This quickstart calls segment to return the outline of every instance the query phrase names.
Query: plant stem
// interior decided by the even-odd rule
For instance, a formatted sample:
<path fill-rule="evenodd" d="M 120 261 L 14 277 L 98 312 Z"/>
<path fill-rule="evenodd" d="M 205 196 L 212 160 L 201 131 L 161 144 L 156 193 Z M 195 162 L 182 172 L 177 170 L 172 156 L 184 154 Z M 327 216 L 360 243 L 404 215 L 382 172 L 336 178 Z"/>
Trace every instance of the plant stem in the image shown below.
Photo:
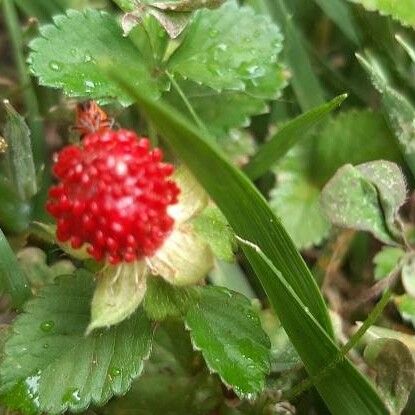
<path fill-rule="evenodd" d="M 43 128 L 40 116 L 38 102 L 27 67 L 23 53 L 23 42 L 21 29 L 16 10 L 14 5 L 13 0 L 2 0 L 3 13 L 5 17 L 5 21 L 10 37 L 13 50 L 14 58 L 21 84 L 24 88 L 23 93 L 23 97 L 28 115 L 28 124 L 31 130 L 32 142 L 32 147 L 35 164 L 38 169 L 44 161 L 44 151 Z"/>
<path fill-rule="evenodd" d="M 365 321 L 357 331 L 341 349 L 338 357 L 324 368 L 322 369 L 320 373 L 315 376 L 304 379 L 303 381 L 296 385 L 285 394 L 284 394 L 282 399 L 288 401 L 292 400 L 312 387 L 325 376 L 326 376 L 331 369 L 336 366 L 359 341 L 366 332 L 376 321 L 380 316 L 388 303 L 392 295 L 392 291 L 388 288 L 383 294 L 379 302 L 374 307 Z"/>
<path fill-rule="evenodd" d="M 204 131 L 208 131 L 206 127 L 202 121 L 198 116 L 195 111 L 193 107 L 187 98 L 180 86 L 175 80 L 173 75 L 168 71 L 166 71 L 166 73 L 170 81 L 178 94 L 179 94 L 188 110 L 192 116 L 195 122 L 200 129 Z"/>

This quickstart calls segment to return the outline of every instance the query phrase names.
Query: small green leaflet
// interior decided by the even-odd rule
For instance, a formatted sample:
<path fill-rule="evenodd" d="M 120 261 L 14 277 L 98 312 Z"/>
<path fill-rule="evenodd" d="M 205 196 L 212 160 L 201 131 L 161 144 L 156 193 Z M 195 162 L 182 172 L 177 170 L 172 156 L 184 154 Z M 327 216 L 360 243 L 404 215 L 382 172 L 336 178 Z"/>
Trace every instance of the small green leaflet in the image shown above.
<path fill-rule="evenodd" d="M 199 289 L 200 299 L 189 307 L 185 319 L 185 323 L 190 332 L 194 347 L 202 352 L 204 358 L 210 370 L 218 373 L 224 383 L 235 390 L 238 396 L 252 398 L 265 388 L 265 377 L 270 369 L 270 340 L 261 327 L 260 321 L 248 299 L 239 294 L 223 288 L 213 287 L 204 287 Z"/>

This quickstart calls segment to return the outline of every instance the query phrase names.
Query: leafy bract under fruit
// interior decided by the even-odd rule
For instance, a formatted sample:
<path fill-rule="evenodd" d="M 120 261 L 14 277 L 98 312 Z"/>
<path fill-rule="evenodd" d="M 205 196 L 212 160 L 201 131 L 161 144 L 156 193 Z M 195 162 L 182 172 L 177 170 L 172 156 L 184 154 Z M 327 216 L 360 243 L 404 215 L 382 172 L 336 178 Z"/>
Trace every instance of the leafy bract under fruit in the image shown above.
<path fill-rule="evenodd" d="M 68 11 L 67 15 L 54 17 L 54 24 L 41 27 L 41 36 L 32 42 L 30 59 L 32 72 L 39 78 L 41 84 L 52 87 L 62 88 L 69 96 L 88 97 L 104 101 L 114 98 L 126 105 L 134 100 L 105 74 L 104 66 L 110 71 L 116 71 L 121 66 L 128 72 L 132 83 L 152 97 L 156 98 L 170 87 L 167 75 L 176 79 L 179 86 L 185 90 L 190 88 L 189 102 L 196 107 L 199 116 L 216 133 L 245 124 L 250 116 L 266 111 L 265 100 L 277 98 L 285 82 L 283 72 L 278 57 L 282 47 L 282 34 L 268 17 L 256 15 L 249 7 L 238 7 L 235 1 L 231 0 L 214 10 L 203 9 L 196 12 L 185 33 L 179 46 L 172 52 L 162 28 L 154 21 L 146 21 L 146 28 L 138 27 L 131 33 L 131 39 L 122 36 L 122 31 L 114 17 L 106 13 L 89 10 L 84 12 Z M 206 99 L 214 99 L 219 102 L 222 95 L 227 105 L 220 105 L 225 114 L 229 112 L 230 116 L 212 117 L 210 105 L 206 105 Z M 166 93 L 167 97 L 173 97 L 178 91 Z M 67 46 L 77 45 L 72 49 Z"/>
<path fill-rule="evenodd" d="M 2 381 L 0 392 L 3 401 L 13 408 L 55 414 L 62 413 L 67 410 L 82 411 L 92 404 L 102 405 L 115 395 L 124 394 L 129 389 L 132 382 L 142 371 L 143 361 L 149 357 L 152 340 L 152 327 L 144 312 L 139 310 L 128 320 L 117 326 L 105 331 L 98 331 L 85 338 L 85 330 L 90 320 L 90 306 L 94 285 L 92 276 L 88 272 L 80 271 L 75 276 L 60 278 L 58 284 L 45 287 L 36 298 L 26 304 L 24 311 L 13 324 L 13 330 L 5 346 L 5 354 L 0 370 Z"/>

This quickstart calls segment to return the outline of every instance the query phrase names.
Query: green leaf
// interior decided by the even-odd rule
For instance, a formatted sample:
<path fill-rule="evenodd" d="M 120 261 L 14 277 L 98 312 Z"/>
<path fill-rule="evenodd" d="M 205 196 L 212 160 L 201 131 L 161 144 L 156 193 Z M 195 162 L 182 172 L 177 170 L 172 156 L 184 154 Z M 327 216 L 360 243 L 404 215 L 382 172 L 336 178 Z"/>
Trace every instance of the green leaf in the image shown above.
<path fill-rule="evenodd" d="M 401 259 L 405 253 L 401 248 L 391 247 L 383 247 L 382 250 L 377 253 L 373 259 L 373 262 L 375 265 L 374 275 L 376 280 L 379 280 L 386 277 L 394 270 Z"/>
<path fill-rule="evenodd" d="M 260 148 L 259 150 L 244 169 L 244 171 L 250 178 L 254 180 L 258 178 L 262 175 L 275 164 L 297 143 L 306 136 L 310 129 L 332 111 L 341 105 L 341 104 L 347 97 L 346 93 L 335 98 L 329 102 L 315 108 L 291 120 L 286 124 L 264 144 Z"/>
<path fill-rule="evenodd" d="M 389 120 L 401 147 L 401 150 L 404 155 L 413 175 L 415 175 L 415 137 L 414 128 L 412 128 L 412 124 L 415 117 L 415 109 L 406 96 L 392 86 L 388 78 L 387 72 L 378 59 L 371 52 L 366 52 L 365 56 L 357 54 L 356 56 L 369 75 L 375 88 L 382 94 L 383 101 L 383 105 L 388 115 Z"/>
<path fill-rule="evenodd" d="M 313 367 L 318 371 L 328 363 L 338 358 L 338 350 L 331 340 L 328 347 L 323 347 L 322 339 L 330 339 L 333 335 L 331 325 L 326 308 L 312 276 L 286 232 L 268 206 L 265 200 L 246 177 L 236 169 L 209 143 L 210 138 L 197 130 L 173 109 L 161 103 L 154 102 L 128 83 L 121 72 L 112 75 L 135 96 L 141 107 L 155 124 L 166 140 L 192 171 L 227 218 L 228 222 L 240 236 L 257 244 L 272 261 L 284 277 L 283 290 L 276 284 L 279 280 L 274 273 L 264 272 L 263 262 L 256 253 L 245 247 L 245 252 L 259 280 L 266 290 L 268 296 L 290 338 L 305 364 L 309 369 Z M 337 371 L 326 374 L 325 387 L 318 387 L 322 397 L 337 415 L 356 413 L 364 415 L 387 414 L 379 398 L 370 386 L 348 361 L 342 361 L 342 365 Z M 315 324 L 304 332 L 302 324 L 311 318 Z M 302 306 L 293 308 L 293 293 L 302 302 Z M 313 339 L 314 346 L 310 347 L 309 338 Z M 307 331 L 307 342 L 304 335 Z"/>
<path fill-rule="evenodd" d="M 118 324 L 130 316 L 134 313 L 142 301 L 146 292 L 148 271 L 147 266 L 144 261 L 136 261 L 132 263 L 122 263 L 116 266 L 112 266 L 108 265 L 104 270 L 97 275 L 97 285 L 92 299 L 91 308 L 91 320 L 87 330 L 87 335 L 97 328 L 109 327 Z"/>
<path fill-rule="evenodd" d="M 186 414 L 197 415 L 205 415 L 215 410 L 223 398 L 223 394 L 219 378 L 209 375 L 199 354 L 193 352 L 189 337 L 181 322 L 165 322 L 158 329 L 155 336 L 151 358 L 146 364 L 143 375 L 133 384 L 131 391 L 121 398 L 113 401 L 102 410 L 105 415 L 133 414 L 140 415 L 150 414 L 155 415 L 182 415 Z"/>
<path fill-rule="evenodd" d="M 20 308 L 29 297 L 30 297 L 31 293 L 27 278 L 19 264 L 15 255 L 2 231 L 0 229 L 0 288 L 10 295 L 12 301 L 12 305 L 16 308 Z"/>
<path fill-rule="evenodd" d="M 239 294 L 227 290 L 223 288 L 211 287 L 199 288 L 200 299 L 194 304 L 190 306 L 185 318 L 185 323 L 191 334 L 192 342 L 196 350 L 200 350 L 210 370 L 219 374 L 223 382 L 234 389 L 239 396 L 252 398 L 265 387 L 265 376 L 269 371 L 269 339 L 262 330 L 259 318 L 255 313 L 248 299 Z"/>
<path fill-rule="evenodd" d="M 122 36 L 122 31 L 113 17 L 104 12 L 88 9 L 82 13 L 77 11 L 69 10 L 66 15 L 54 16 L 54 25 L 41 26 L 40 31 L 42 36 L 31 42 L 30 47 L 32 51 L 30 55 L 31 70 L 39 78 L 39 82 L 43 85 L 56 88 L 63 88 L 66 94 L 70 96 L 86 97 L 105 101 L 115 97 L 125 104 L 131 103 L 131 99 L 127 93 L 118 87 L 100 71 L 97 63 L 104 63 L 115 70 L 121 65 L 129 74 L 130 78 L 139 87 L 145 89 L 150 96 L 157 97 L 159 93 L 156 79 L 151 76 L 145 60 L 141 57 L 139 51 L 131 40 Z"/>
<path fill-rule="evenodd" d="M 411 352 L 405 344 L 395 339 L 378 339 L 368 344 L 364 352 L 364 357 L 369 366 L 376 371 L 376 384 L 392 414 L 401 414 L 407 404 L 409 396 L 415 384 L 415 364 Z"/>
<path fill-rule="evenodd" d="M 402 268 L 402 273 L 401 275 L 402 283 L 406 292 L 406 293 L 415 298 L 415 259 L 413 255 L 411 255 L 405 262 Z"/>
<path fill-rule="evenodd" d="M 282 37 L 278 28 L 267 17 L 255 15 L 252 9 L 244 7 L 238 8 L 236 1 L 230 0 L 218 9 L 212 11 L 206 10 L 199 10 L 195 15 L 192 23 L 189 27 L 186 36 L 181 45 L 171 57 L 168 63 L 169 70 L 195 82 L 199 82 L 206 86 L 219 91 L 225 89 L 245 91 L 257 90 L 251 85 L 272 74 L 276 74 L 278 68 L 277 59 L 282 47 Z M 266 97 L 275 96 L 278 91 L 279 84 L 276 89 L 271 88 L 266 91 Z M 234 25 L 236 20 L 239 25 Z"/>
<path fill-rule="evenodd" d="M 270 192 L 270 206 L 281 218 L 282 222 L 298 248 L 304 249 L 321 243 L 323 239 L 327 237 L 331 228 L 330 222 L 326 218 L 321 212 L 320 203 L 320 189 L 303 175 L 294 173 L 278 174 L 278 185 Z"/>
<path fill-rule="evenodd" d="M 14 397 L 14 408 L 19 409 L 23 399 L 30 400 L 38 411 L 53 414 L 58 414 L 69 410 L 78 412 L 86 409 L 90 404 L 103 405 L 113 396 L 123 394 L 130 388 L 133 379 L 141 373 L 144 361 L 149 356 L 152 339 L 152 327 L 144 313 L 139 311 L 126 321 L 110 330 L 97 332 L 86 338 L 84 334 L 89 321 L 90 305 L 94 287 L 92 276 L 84 272 L 78 272 L 75 276 L 62 278 L 57 285 L 45 287 L 40 295 L 25 305 L 25 312 L 18 317 L 13 325 L 13 333 L 5 345 L 5 358 L 0 367 L 2 399 L 10 404 L 10 398 Z"/>
<path fill-rule="evenodd" d="M 215 256 L 219 259 L 230 262 L 234 261 L 234 246 L 235 242 L 233 233 L 225 218 L 218 208 L 214 207 L 208 207 L 192 221 L 195 231 L 203 240 L 209 244 Z"/>
<path fill-rule="evenodd" d="M 231 90 L 221 91 L 221 92 L 205 86 L 202 86 L 188 80 L 179 79 L 178 84 L 188 99 L 196 113 L 199 115 L 203 122 L 212 133 L 227 143 L 231 140 L 227 136 L 227 131 L 231 128 L 248 126 L 250 122 L 250 117 L 268 112 L 269 109 L 263 98 L 258 98 L 247 92 Z M 186 114 L 187 110 L 180 95 L 173 88 L 165 97 L 174 107 L 178 108 L 181 112 Z M 281 89 L 287 84 L 280 69 L 275 75 L 275 82 L 279 84 L 279 89 Z"/>
<path fill-rule="evenodd" d="M 410 323 L 415 327 L 415 298 L 414 298 L 409 295 L 405 294 L 395 298 L 395 304 L 403 320 L 406 321 Z"/>
<path fill-rule="evenodd" d="M 3 160 L 2 161 L 2 166 L 9 178 L 11 183 L 20 197 L 22 201 L 27 201 L 37 193 L 36 173 L 33 158 L 30 136 L 30 132 L 24 120 L 14 109 L 8 101 L 4 101 L 4 105 L 6 113 L 6 122 L 3 130 L 3 134 L 8 146 Z"/>
<path fill-rule="evenodd" d="M 370 11 L 376 11 L 383 15 L 390 16 L 398 21 L 404 25 L 415 27 L 415 9 L 412 0 L 401 0 L 397 1 L 393 0 L 348 0 L 354 3 L 361 4 L 365 8 Z"/>
<path fill-rule="evenodd" d="M 392 245 L 396 244 L 394 233 L 394 224 L 399 207 L 403 204 L 406 196 L 405 182 L 399 167 L 392 163 L 384 161 L 375 161 L 356 166 L 346 165 L 339 169 L 332 179 L 327 183 L 322 193 L 322 206 L 326 215 L 334 225 L 342 227 L 371 232 L 375 237 L 384 242 Z"/>
<path fill-rule="evenodd" d="M 197 296 L 197 292 L 191 287 L 177 287 L 168 283 L 159 277 L 149 277 L 148 282 L 147 291 L 143 303 L 143 307 L 150 319 L 157 321 L 162 321 L 169 317 L 182 317 L 186 312 L 190 304 Z"/>

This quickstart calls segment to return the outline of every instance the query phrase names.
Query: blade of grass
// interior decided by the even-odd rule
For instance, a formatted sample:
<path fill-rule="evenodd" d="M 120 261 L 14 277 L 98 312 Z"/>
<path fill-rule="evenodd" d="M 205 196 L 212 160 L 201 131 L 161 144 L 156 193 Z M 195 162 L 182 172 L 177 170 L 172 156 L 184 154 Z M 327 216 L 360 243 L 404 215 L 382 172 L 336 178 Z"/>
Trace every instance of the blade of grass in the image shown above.
<path fill-rule="evenodd" d="M 233 229 L 245 240 L 252 241 L 263 256 L 249 246 L 244 246 L 245 253 L 269 297 L 296 348 L 300 351 L 303 360 L 310 373 L 316 375 L 329 364 L 332 368 L 317 386 L 323 398 L 335 415 L 347 415 L 351 414 L 368 415 L 387 413 L 380 399 L 363 376 L 361 376 L 349 361 L 343 358 L 333 340 L 332 328 L 323 299 L 311 274 L 282 225 L 269 208 L 268 204 L 249 179 L 228 162 L 214 146 L 204 132 L 200 132 L 175 110 L 159 101 L 152 101 L 142 92 L 128 82 L 122 72 L 111 74 L 124 88 L 130 92 L 176 154 L 185 162 L 225 215 Z"/>
<path fill-rule="evenodd" d="M 316 124 L 332 111 L 341 105 L 343 101 L 348 97 L 346 93 L 335 98 L 331 101 L 307 112 L 290 121 L 267 142 L 261 146 L 259 150 L 245 167 L 244 172 L 253 180 L 257 179 L 261 176 L 271 167 L 276 163 L 298 142 L 305 137 L 310 128 Z"/>
<path fill-rule="evenodd" d="M 10 295 L 12 301 L 12 305 L 16 308 L 20 308 L 29 297 L 31 294 L 30 288 L 22 269 L 21 269 L 16 257 L 2 231 L 0 229 L 0 286 L 6 293 Z"/>
<path fill-rule="evenodd" d="M 388 413 L 378 394 L 366 379 L 356 369 L 344 355 L 351 349 L 346 347 L 341 350 L 327 335 L 295 293 L 279 271 L 257 246 L 238 238 L 247 256 L 253 255 L 258 258 L 262 268 L 261 272 L 257 274 L 263 284 L 265 290 L 270 301 L 301 358 L 310 376 L 303 384 L 308 387 L 297 392 L 302 392 L 314 384 L 333 414 L 384 414 Z M 313 359 L 309 358 L 311 349 L 314 353 Z M 287 310 L 291 310 L 289 314 L 295 318 L 288 318 Z M 290 400 L 295 396 L 289 396 Z"/>
<path fill-rule="evenodd" d="M 250 240 L 259 245 L 266 254 L 283 274 L 297 294 L 326 331 L 332 336 L 332 327 L 325 304 L 312 275 L 294 245 L 290 237 L 261 194 L 244 174 L 231 165 L 215 146 L 214 141 L 206 132 L 195 129 L 184 117 L 171 107 L 159 102 L 154 102 L 126 80 L 121 71 L 111 74 L 136 100 L 152 122 L 174 151 L 188 166 L 225 215 L 233 229 L 244 238 Z"/>

